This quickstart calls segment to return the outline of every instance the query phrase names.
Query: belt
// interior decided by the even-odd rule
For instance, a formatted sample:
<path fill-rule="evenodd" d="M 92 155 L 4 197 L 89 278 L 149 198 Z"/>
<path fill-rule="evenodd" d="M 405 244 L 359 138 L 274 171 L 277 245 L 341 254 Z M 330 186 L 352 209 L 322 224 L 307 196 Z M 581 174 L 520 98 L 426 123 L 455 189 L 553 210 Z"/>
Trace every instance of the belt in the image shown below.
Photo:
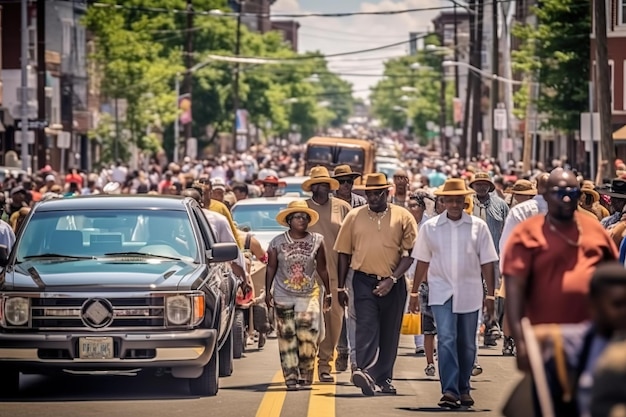
<path fill-rule="evenodd" d="M 355 271 L 355 272 L 365 276 L 369 278 L 375 279 L 379 281 L 385 280 L 385 279 L 389 277 L 385 276 L 381 276 L 373 274 L 366 273 L 362 271 L 357 271 L 359 270 Z"/>

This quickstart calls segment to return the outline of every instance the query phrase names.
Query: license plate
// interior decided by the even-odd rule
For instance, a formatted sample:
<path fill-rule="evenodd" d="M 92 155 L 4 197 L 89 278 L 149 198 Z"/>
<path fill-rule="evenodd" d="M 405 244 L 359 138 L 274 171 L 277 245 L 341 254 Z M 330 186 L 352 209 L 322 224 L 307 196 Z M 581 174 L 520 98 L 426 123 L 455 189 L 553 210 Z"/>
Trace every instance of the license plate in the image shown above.
<path fill-rule="evenodd" d="M 84 359 L 113 359 L 113 337 L 81 337 L 79 340 L 79 358 Z"/>

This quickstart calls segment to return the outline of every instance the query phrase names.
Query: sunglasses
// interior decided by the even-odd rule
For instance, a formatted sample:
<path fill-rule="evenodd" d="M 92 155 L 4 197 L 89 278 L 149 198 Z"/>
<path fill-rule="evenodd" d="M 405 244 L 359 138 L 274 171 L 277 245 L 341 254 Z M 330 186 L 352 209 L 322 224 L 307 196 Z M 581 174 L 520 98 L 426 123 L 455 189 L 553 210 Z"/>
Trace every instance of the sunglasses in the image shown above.
<path fill-rule="evenodd" d="M 354 184 L 354 180 L 350 179 L 339 179 L 338 182 L 341 185 L 346 183 L 352 185 Z"/>
<path fill-rule="evenodd" d="M 382 197 L 385 193 L 388 190 L 382 190 L 380 191 L 365 191 L 365 194 L 368 199 L 372 198 L 378 199 Z"/>
<path fill-rule="evenodd" d="M 291 220 L 303 220 L 309 222 L 310 222 L 311 219 L 309 215 L 307 214 L 295 214 L 291 216 Z"/>
<path fill-rule="evenodd" d="M 554 196 L 559 200 L 561 200 L 566 196 L 570 198 L 570 200 L 578 200 L 581 195 L 581 190 L 578 188 L 567 187 L 565 188 L 555 187 L 549 191 Z"/>
<path fill-rule="evenodd" d="M 273 183 L 263 183 L 263 186 L 267 188 L 270 187 L 278 187 L 278 185 Z"/>

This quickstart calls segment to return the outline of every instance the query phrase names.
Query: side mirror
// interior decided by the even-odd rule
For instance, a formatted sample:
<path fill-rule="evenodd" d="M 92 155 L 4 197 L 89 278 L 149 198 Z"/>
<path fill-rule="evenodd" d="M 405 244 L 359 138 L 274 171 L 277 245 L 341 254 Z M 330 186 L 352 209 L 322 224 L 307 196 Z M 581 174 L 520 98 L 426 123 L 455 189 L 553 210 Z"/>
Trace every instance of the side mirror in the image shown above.
<path fill-rule="evenodd" d="M 210 262 L 216 263 L 219 262 L 226 262 L 235 260 L 238 256 L 239 252 L 239 249 L 236 243 L 215 243 L 211 249 L 207 251 L 207 256 Z"/>
<path fill-rule="evenodd" d="M 4 245 L 0 245 L 0 267 L 5 267 L 8 263 L 9 253 L 8 248 Z"/>

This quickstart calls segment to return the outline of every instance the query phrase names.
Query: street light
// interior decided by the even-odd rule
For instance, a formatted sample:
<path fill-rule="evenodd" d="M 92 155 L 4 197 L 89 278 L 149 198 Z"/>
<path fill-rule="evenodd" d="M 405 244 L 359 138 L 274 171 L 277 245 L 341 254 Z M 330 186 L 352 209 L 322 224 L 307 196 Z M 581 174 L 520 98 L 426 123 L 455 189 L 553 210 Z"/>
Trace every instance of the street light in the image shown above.
<path fill-rule="evenodd" d="M 523 82 L 499 76 L 496 74 L 491 74 L 486 71 L 464 62 L 458 61 L 451 61 L 447 60 L 442 63 L 443 67 L 454 66 L 462 66 L 467 68 L 483 76 L 492 80 L 496 80 L 505 83 L 515 85 L 523 85 Z"/>

